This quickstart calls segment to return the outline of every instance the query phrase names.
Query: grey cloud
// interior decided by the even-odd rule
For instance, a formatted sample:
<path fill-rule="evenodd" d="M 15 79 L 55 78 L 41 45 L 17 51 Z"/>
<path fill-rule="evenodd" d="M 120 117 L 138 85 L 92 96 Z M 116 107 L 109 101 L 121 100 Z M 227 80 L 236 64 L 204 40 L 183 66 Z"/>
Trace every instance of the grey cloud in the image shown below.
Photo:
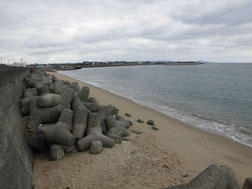
<path fill-rule="evenodd" d="M 229 5 L 229 3 L 226 4 L 228 5 L 221 10 L 215 13 L 214 14 L 210 12 L 205 15 L 192 18 L 189 16 L 181 19 L 185 22 L 188 23 L 210 24 L 214 24 L 233 25 L 239 25 L 252 22 L 252 15 L 251 11 L 252 5 L 252 1 L 247 1 L 242 4 L 238 5 Z M 204 8 L 207 9 L 207 7 Z"/>
<path fill-rule="evenodd" d="M 141 33 L 140 36 L 154 40 L 169 41 L 177 41 L 195 39 L 210 39 L 213 37 L 219 37 L 224 39 L 230 37 L 236 38 L 239 37 L 244 39 L 248 36 L 249 37 L 251 36 L 252 26 L 244 26 L 240 28 L 238 26 L 238 28 L 234 26 L 227 27 L 222 25 L 203 25 L 201 26 L 195 27 L 187 30 L 187 31 L 177 33 L 176 35 L 170 34 L 169 33 L 169 28 L 160 27 L 156 28 L 149 29 Z M 155 34 L 159 33 L 159 35 Z M 247 39 L 250 41 L 252 40 Z"/>
<path fill-rule="evenodd" d="M 250 11 L 252 7 L 251 0 L 222 0 L 218 1 L 202 0 L 168 0 L 131 0 L 127 1 L 121 0 L 109 0 L 105 1 L 97 0 L 56 1 L 56 0 L 27 1 L 13 0 L 6 1 L 2 0 L 0 10 L 2 14 L 0 18 L 0 55 L 6 59 L 16 60 L 22 57 L 28 62 L 76 62 L 86 60 L 164 60 L 196 60 L 200 59 L 214 61 L 252 61 L 252 46 L 251 42 L 252 32 L 252 19 Z"/>

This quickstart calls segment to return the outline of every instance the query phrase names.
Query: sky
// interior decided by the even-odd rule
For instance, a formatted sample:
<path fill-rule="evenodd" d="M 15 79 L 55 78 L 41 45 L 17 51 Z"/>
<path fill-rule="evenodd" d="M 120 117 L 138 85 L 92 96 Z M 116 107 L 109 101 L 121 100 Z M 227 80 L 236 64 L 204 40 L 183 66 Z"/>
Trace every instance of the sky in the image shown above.
<path fill-rule="evenodd" d="M 0 55 L 4 63 L 22 60 L 27 63 L 55 63 L 91 61 L 109 61 L 124 60 L 128 61 L 143 60 L 195 60 L 200 60 L 220 62 L 252 62 L 252 0 L 71 0 L 21 0 L 0 0 Z"/>

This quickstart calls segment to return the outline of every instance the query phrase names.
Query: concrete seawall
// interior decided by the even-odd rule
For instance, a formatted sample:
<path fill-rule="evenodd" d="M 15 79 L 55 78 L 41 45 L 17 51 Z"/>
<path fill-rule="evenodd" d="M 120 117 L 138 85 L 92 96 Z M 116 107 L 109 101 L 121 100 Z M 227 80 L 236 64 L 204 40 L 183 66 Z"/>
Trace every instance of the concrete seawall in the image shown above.
<path fill-rule="evenodd" d="M 32 174 L 33 156 L 31 151 L 29 147 L 26 142 L 25 130 L 22 124 L 22 117 L 20 113 L 18 105 L 18 101 L 22 93 L 23 87 L 24 87 L 22 81 L 25 76 L 30 73 L 30 69 L 25 68 L 9 67 L 0 67 L 0 147 L 0 188 L 27 189 L 32 188 Z"/>

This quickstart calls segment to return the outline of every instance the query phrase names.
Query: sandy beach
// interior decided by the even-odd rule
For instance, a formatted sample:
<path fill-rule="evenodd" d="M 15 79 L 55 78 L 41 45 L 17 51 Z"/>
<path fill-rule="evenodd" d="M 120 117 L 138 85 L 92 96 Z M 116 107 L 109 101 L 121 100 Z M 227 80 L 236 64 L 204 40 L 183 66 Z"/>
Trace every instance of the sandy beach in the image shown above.
<path fill-rule="evenodd" d="M 33 181 L 36 189 L 53 188 L 120 188 L 160 188 L 187 183 L 211 164 L 226 165 L 231 166 L 240 185 L 242 185 L 245 179 L 252 176 L 252 148 L 241 144 L 224 137 L 201 130 L 169 117 L 161 113 L 140 105 L 126 98 L 119 96 L 107 91 L 82 82 L 78 81 L 80 87 L 87 86 L 90 88 L 90 96 L 95 97 L 100 104 L 106 105 L 110 104 L 115 106 L 120 110 L 118 114 L 123 116 L 128 120 L 132 121 L 133 125 L 129 130 L 142 131 L 142 134 L 131 133 L 130 141 L 123 141 L 121 145 L 117 145 L 111 149 L 105 149 L 103 153 L 98 155 L 92 155 L 87 152 L 68 154 L 63 160 L 57 161 L 48 161 L 48 155 L 36 157 L 34 164 L 34 177 Z M 146 122 L 150 119 L 154 120 L 155 124 L 159 129 L 158 131 L 152 130 Z M 72 78 L 53 72 L 61 80 L 77 81 Z M 141 123 L 136 122 L 137 119 L 143 119 L 146 123 Z M 133 117 L 125 117 L 124 113 L 130 113 Z"/>

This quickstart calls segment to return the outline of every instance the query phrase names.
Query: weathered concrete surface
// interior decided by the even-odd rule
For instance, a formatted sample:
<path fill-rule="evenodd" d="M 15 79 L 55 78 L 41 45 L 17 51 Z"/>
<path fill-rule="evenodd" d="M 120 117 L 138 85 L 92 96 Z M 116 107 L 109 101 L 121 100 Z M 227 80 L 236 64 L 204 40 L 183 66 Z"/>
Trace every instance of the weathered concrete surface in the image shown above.
<path fill-rule="evenodd" d="M 181 185 L 167 188 L 168 189 L 240 189 L 240 187 L 232 170 L 230 167 L 223 165 L 210 165 L 209 167 L 202 172 L 190 182 L 189 183 L 185 185 Z"/>
<path fill-rule="evenodd" d="M 17 189 L 27 189 L 32 188 L 32 170 L 33 156 L 31 151 L 29 147 L 26 142 L 25 131 L 23 127 L 22 122 L 21 116 L 18 105 L 18 100 L 22 92 L 23 87 L 22 83 L 23 77 L 31 71 L 29 69 L 21 68 L 0 68 L 0 188 Z"/>
<path fill-rule="evenodd" d="M 25 68 L 21 67 L 11 67 L 7 66 L 9 67 L 0 67 L 0 87 L 2 87 L 8 84 L 13 84 L 11 85 L 15 86 L 15 96 L 20 96 L 23 88 L 23 79 L 26 75 L 30 73 L 30 69 Z"/>

